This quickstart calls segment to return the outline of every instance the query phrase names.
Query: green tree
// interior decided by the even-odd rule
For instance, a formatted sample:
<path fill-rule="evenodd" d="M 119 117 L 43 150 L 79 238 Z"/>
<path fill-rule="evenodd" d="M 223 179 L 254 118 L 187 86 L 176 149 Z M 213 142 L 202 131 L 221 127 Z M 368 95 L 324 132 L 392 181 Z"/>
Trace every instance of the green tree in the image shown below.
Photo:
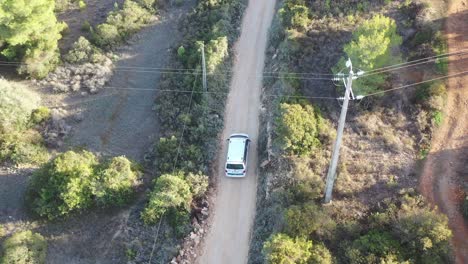
<path fill-rule="evenodd" d="M 48 72 L 52 70 L 59 61 L 58 45 L 58 41 L 61 37 L 60 32 L 65 28 L 65 24 L 57 21 L 54 11 L 55 4 L 55 0 L 39 0 L 27 1 L 5 0 L 0 3 L 0 44 L 1 54 L 10 59 L 19 59 L 25 64 L 19 67 L 19 73 L 26 73 L 39 78 L 46 76 Z"/>
<path fill-rule="evenodd" d="M 154 183 L 154 189 L 149 195 L 149 201 L 141 216 L 143 220 L 146 224 L 155 224 L 163 214 L 169 210 L 174 208 L 188 211 L 192 200 L 192 196 L 189 184 L 185 180 L 182 172 L 178 172 L 176 175 L 169 174 L 165 174 L 156 179 Z"/>
<path fill-rule="evenodd" d="M 41 234 L 33 233 L 30 231 L 21 231 L 23 232 L 16 233 L 5 241 L 3 245 L 3 255 L 0 259 L 0 264 L 45 264 L 46 255 L 47 251 L 47 242 Z"/>
<path fill-rule="evenodd" d="M 378 68 L 391 65 L 401 61 L 400 55 L 398 50 L 399 46 L 402 42 L 402 38 L 396 33 L 396 22 L 392 19 L 381 15 L 377 15 L 372 18 L 367 20 L 354 31 L 352 41 L 343 47 L 347 57 L 342 58 L 335 68 L 335 72 L 344 68 L 345 61 L 349 58 L 352 60 L 354 66 L 365 71 L 369 71 Z M 376 74 L 369 76 L 364 76 L 356 80 L 353 86 L 355 93 L 364 94 L 370 93 L 375 91 L 381 89 L 388 75 L 386 74 Z"/>
<path fill-rule="evenodd" d="M 282 103 L 280 106 L 280 116 L 277 121 L 278 125 L 276 131 L 278 135 L 278 142 L 282 148 L 291 154 L 294 154 L 302 156 L 309 154 L 316 147 L 320 145 L 320 142 L 317 137 L 318 136 L 317 121 L 313 108 L 309 105 L 294 104 Z"/>
<path fill-rule="evenodd" d="M 311 255 L 310 250 L 312 247 L 312 242 L 306 240 L 302 238 L 293 239 L 288 236 L 284 234 L 278 233 L 279 234 L 272 235 L 265 243 L 263 247 L 263 252 L 265 256 L 266 263 L 271 264 L 306 264 L 308 260 Z"/>

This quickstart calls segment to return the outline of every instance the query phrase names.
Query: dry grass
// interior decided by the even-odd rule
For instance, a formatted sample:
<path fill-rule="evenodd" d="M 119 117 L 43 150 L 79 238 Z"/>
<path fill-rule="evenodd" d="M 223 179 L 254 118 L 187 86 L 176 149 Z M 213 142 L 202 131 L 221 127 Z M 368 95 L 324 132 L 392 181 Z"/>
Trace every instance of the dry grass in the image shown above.
<path fill-rule="evenodd" d="M 357 196 L 361 202 L 370 205 L 376 203 L 380 198 L 389 197 L 396 187 L 405 182 L 405 178 L 410 177 L 414 161 L 417 157 L 415 138 L 411 134 L 410 129 L 413 123 L 404 114 L 390 110 L 379 109 L 372 112 L 361 113 L 355 118 L 350 120 L 348 124 L 350 128 L 345 131 L 341 156 L 341 162 L 338 173 L 336 188 L 337 196 L 348 197 Z"/>

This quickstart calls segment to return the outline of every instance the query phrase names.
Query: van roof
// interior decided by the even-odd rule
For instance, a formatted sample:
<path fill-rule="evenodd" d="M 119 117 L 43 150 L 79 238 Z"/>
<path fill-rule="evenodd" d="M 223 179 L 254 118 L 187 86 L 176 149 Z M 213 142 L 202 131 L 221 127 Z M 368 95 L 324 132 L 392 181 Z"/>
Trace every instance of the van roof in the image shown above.
<path fill-rule="evenodd" d="M 227 159 L 227 163 L 242 163 L 244 159 L 244 147 L 248 138 L 246 137 L 242 137 L 234 136 L 229 138 L 228 152 Z"/>

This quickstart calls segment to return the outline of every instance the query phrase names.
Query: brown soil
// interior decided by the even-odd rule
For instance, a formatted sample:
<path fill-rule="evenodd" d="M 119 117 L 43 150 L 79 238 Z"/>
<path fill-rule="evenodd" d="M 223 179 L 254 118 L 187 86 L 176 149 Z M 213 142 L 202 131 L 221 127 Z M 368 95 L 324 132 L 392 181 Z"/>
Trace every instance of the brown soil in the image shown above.
<path fill-rule="evenodd" d="M 465 165 L 468 160 L 468 76 L 464 75 L 460 77 L 451 78 L 447 81 L 448 87 L 448 95 L 443 124 L 434 134 L 431 150 L 425 162 L 420 180 L 420 189 L 424 196 L 448 216 L 450 228 L 453 232 L 453 242 L 456 263 L 463 264 L 468 262 L 468 224 L 460 212 L 460 205 L 463 198 L 462 181 L 468 181 L 468 176 Z M 452 1 L 449 5 L 448 15 L 445 27 L 446 35 L 448 41 L 449 53 L 468 48 L 468 3 L 464 1 Z M 449 63 L 449 75 L 468 70 L 468 55 L 452 57 Z"/>

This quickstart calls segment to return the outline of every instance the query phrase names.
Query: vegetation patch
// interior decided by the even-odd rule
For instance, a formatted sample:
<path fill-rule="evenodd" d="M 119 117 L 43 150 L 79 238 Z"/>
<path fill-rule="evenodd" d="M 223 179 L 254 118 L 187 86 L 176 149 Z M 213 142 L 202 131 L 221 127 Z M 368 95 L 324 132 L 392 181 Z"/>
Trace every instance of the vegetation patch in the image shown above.
<path fill-rule="evenodd" d="M 4 241 L 2 248 L 3 248 L 3 253 L 1 258 L 0 256 L 0 264 L 10 264 L 12 263 L 23 264 L 35 263 L 34 264 L 46 264 L 47 242 L 44 237 L 37 233 L 34 233 L 30 231 L 23 231 L 16 233 Z"/>
<path fill-rule="evenodd" d="M 59 155 L 49 162 L 45 164 L 33 174 L 28 191 L 28 200 L 32 210 L 40 216 L 50 219 L 55 219 L 59 217 L 65 217 L 74 212 L 78 212 L 89 208 L 93 206 L 102 206 L 102 207 L 126 204 L 132 196 L 135 187 L 138 183 L 139 173 L 128 159 L 122 156 L 113 158 L 100 164 L 95 155 L 86 151 L 77 152 L 69 151 Z"/>
<path fill-rule="evenodd" d="M 39 107 L 39 96 L 22 85 L 10 82 L 0 78 L 0 161 L 8 161 L 17 164 L 39 164 L 48 160 L 48 153 L 44 146 L 42 137 L 36 128 L 49 118 L 48 109 L 44 107 Z"/>
<path fill-rule="evenodd" d="M 421 57 L 431 56 L 418 45 L 431 45 L 437 42 L 437 30 L 431 31 L 416 42 L 414 28 L 426 27 L 426 21 L 421 18 L 427 6 L 406 1 L 333 1 L 315 1 L 287 0 L 280 3 L 273 25 L 266 69 L 277 73 L 277 78 L 265 78 L 265 91 L 283 96 L 279 98 L 264 97 L 263 104 L 266 109 L 262 117 L 259 148 L 262 155 L 257 206 L 249 263 L 451 263 L 450 240 L 452 235 L 445 216 L 430 207 L 414 189 L 416 170 L 413 166 L 433 127 L 441 122 L 445 95 L 445 83 L 431 83 L 413 90 L 405 90 L 405 95 L 394 94 L 385 98 L 369 98 L 359 102 L 353 101 L 350 105 L 334 190 L 333 204 L 322 206 L 323 189 L 334 137 L 332 123 L 337 121 L 340 104 L 314 98 L 303 103 L 307 97 L 341 97 L 343 87 L 336 89 L 331 82 L 326 82 L 314 75 L 304 76 L 295 72 L 327 73 L 322 69 L 330 69 L 332 73 L 342 72 L 345 60 L 351 58 L 355 72 L 362 70 L 368 73 L 353 81 L 354 93 L 364 95 L 392 88 L 395 82 L 417 81 L 411 72 L 394 74 L 390 71 L 381 73 L 374 70 L 412 58 L 417 50 Z M 423 70 L 430 76 L 439 72 L 435 63 L 428 62 Z M 430 46 L 431 53 L 437 48 Z M 311 256 L 319 256 L 317 261 Z"/>

